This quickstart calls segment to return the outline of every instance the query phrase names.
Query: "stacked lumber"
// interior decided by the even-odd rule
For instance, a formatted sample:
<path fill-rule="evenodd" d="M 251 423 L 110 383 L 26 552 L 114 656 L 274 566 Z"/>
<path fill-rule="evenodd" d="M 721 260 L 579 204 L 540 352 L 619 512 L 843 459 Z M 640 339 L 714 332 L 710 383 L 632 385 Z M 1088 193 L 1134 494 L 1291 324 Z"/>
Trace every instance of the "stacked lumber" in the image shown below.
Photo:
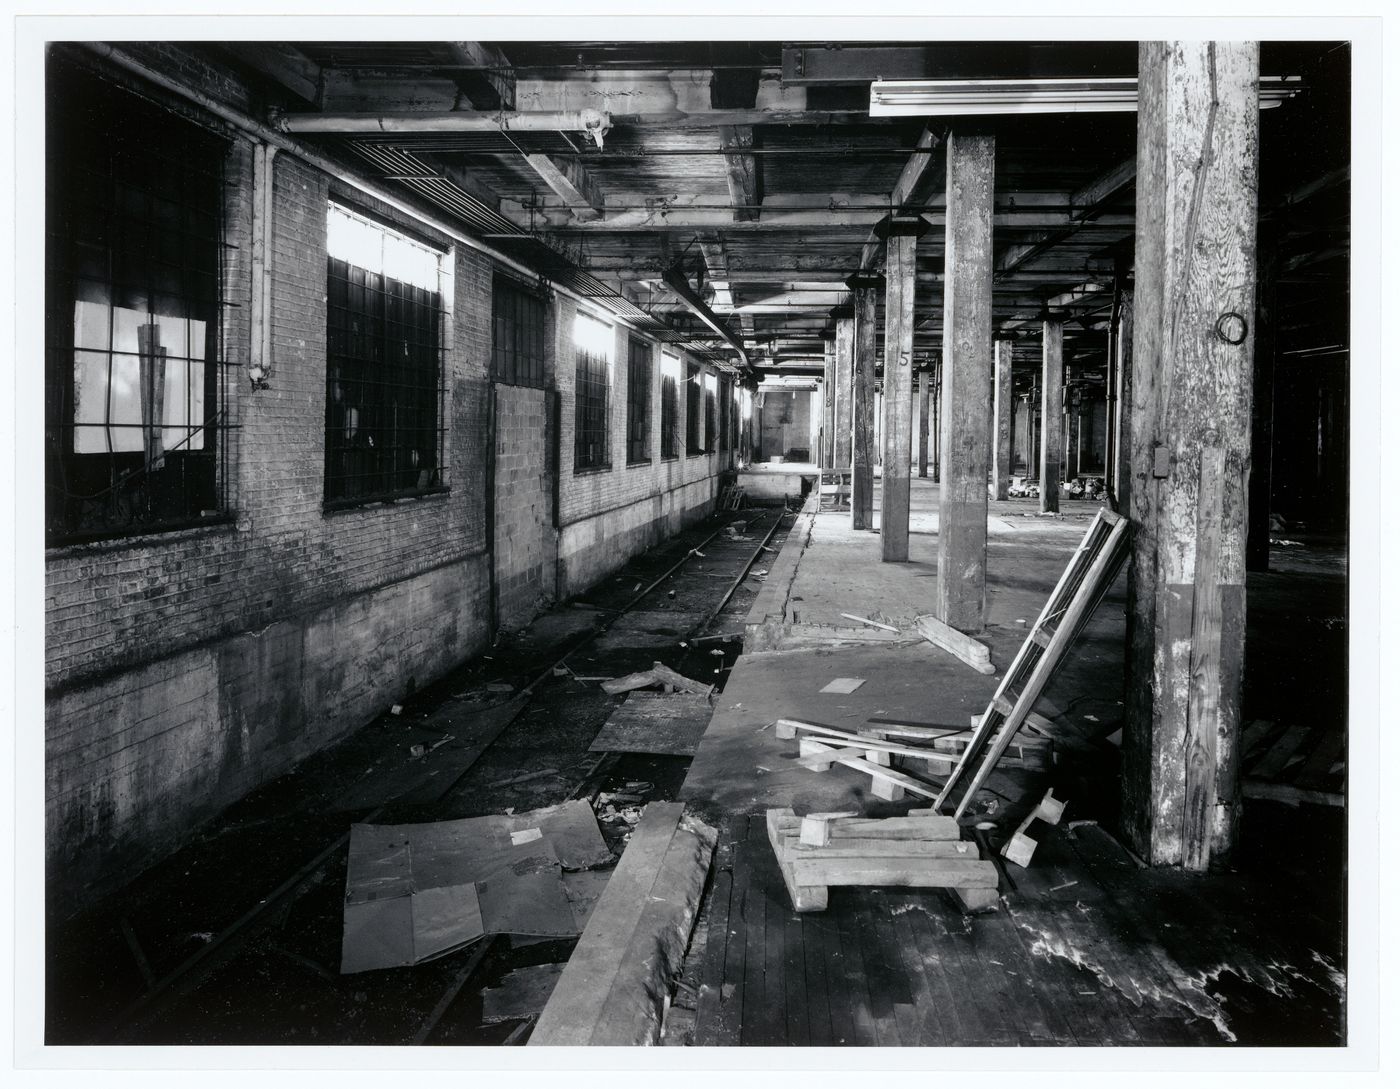
<path fill-rule="evenodd" d="M 996 904 L 997 871 L 993 862 L 980 859 L 977 844 L 961 841 L 958 822 L 927 809 L 912 811 L 907 817 L 863 818 L 847 813 L 815 813 L 799 818 L 791 808 L 767 810 L 768 836 L 795 912 L 821 911 L 827 907 L 830 885 L 947 888 L 954 892 L 968 910 L 982 910 Z"/>
<path fill-rule="evenodd" d="M 957 760 L 957 756 L 931 748 L 905 744 L 885 739 L 865 730 L 857 733 L 798 720 L 780 719 L 774 724 L 778 739 L 799 738 L 799 765 L 823 773 L 837 763 L 871 776 L 871 790 L 875 797 L 887 800 L 901 800 L 907 792 L 930 799 L 937 797 L 938 787 L 924 780 L 892 768 L 892 759 L 896 756 L 918 761 L 945 774 Z"/>

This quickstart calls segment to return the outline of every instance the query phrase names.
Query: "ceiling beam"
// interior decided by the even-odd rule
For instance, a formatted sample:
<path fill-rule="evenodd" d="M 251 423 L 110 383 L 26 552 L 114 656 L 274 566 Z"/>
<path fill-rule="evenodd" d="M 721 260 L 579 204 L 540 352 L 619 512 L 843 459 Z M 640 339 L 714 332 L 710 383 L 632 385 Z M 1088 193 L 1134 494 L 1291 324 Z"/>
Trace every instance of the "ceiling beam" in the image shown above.
<path fill-rule="evenodd" d="M 663 276 L 662 281 L 685 305 L 689 310 L 737 352 L 743 370 L 748 371 L 752 369 L 747 351 L 742 341 L 730 328 L 695 292 L 687 280 L 680 263 L 676 262 Z"/>
<path fill-rule="evenodd" d="M 222 50 L 246 67 L 265 77 L 304 103 L 314 106 L 320 106 L 323 88 L 323 74 L 320 66 L 299 50 L 288 43 L 265 41 L 253 42 L 226 42 L 221 45 Z"/>
<path fill-rule="evenodd" d="M 447 46 L 456 63 L 469 69 L 453 73 L 452 80 L 474 110 L 515 110 L 516 78 L 510 62 L 499 49 L 482 42 L 448 42 Z"/>
<path fill-rule="evenodd" d="M 524 154 L 526 162 L 544 182 L 566 205 L 577 220 L 584 221 L 596 220 L 604 214 L 604 200 L 601 192 L 587 170 L 578 159 L 557 158 L 541 153 Z"/>
<path fill-rule="evenodd" d="M 890 197 L 893 214 L 917 214 L 920 209 L 910 205 L 922 204 L 927 198 L 927 191 L 932 188 L 935 153 L 942 142 L 942 135 L 926 125 L 919 137 L 913 152 L 903 168 Z M 861 250 L 860 270 L 870 270 L 877 267 L 885 252 L 884 244 L 873 231 Z"/>
<path fill-rule="evenodd" d="M 1119 163 L 1071 195 L 1070 223 L 1064 227 L 1048 229 L 1039 237 L 1007 248 L 996 261 L 995 272 L 999 277 L 1015 272 L 1019 266 L 1043 253 L 1091 221 L 1104 223 L 1115 217 L 1103 215 L 1103 209 L 1118 197 L 1122 190 L 1134 181 L 1136 173 L 1136 159 L 1132 158 Z"/>
<path fill-rule="evenodd" d="M 719 127 L 719 134 L 726 167 L 727 178 L 734 221 L 755 221 L 759 219 L 762 191 L 761 166 L 752 153 L 754 138 L 752 125 Z"/>

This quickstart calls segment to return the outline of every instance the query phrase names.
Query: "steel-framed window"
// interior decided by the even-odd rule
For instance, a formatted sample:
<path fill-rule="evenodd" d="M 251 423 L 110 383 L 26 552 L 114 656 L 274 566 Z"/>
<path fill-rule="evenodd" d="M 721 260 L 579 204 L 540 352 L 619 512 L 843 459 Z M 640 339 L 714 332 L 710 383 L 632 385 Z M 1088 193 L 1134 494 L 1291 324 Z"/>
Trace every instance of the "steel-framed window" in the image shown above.
<path fill-rule="evenodd" d="M 546 336 L 548 325 L 547 303 L 540 294 L 507 277 L 496 275 L 493 287 L 493 309 L 492 376 L 496 381 L 507 384 L 543 388 L 546 384 L 547 361 Z"/>
<path fill-rule="evenodd" d="M 332 508 L 446 490 L 445 429 L 441 352 L 443 316 L 442 254 L 400 232 L 332 202 L 328 208 L 325 506 Z"/>
<path fill-rule="evenodd" d="M 663 354 L 661 388 L 661 455 L 663 459 L 672 459 L 678 457 L 678 441 L 677 428 L 679 409 L 680 362 L 677 357 Z"/>
<path fill-rule="evenodd" d="M 635 338 L 629 338 L 627 406 L 627 457 L 629 464 L 645 463 L 650 461 L 652 371 L 652 350 L 649 344 Z"/>
<path fill-rule="evenodd" d="M 704 453 L 701 443 L 701 425 L 702 388 L 703 378 L 698 364 L 686 362 L 686 452 L 689 457 Z"/>
<path fill-rule="evenodd" d="M 232 368 L 222 357 L 224 234 L 223 174 L 230 143 L 226 138 L 98 76 L 54 60 L 49 71 L 47 124 L 45 442 L 46 538 L 49 545 L 177 529 L 227 517 L 229 422 L 225 404 Z"/>
<path fill-rule="evenodd" d="M 728 379 L 722 377 L 719 381 L 718 399 L 719 425 L 719 447 L 721 451 L 727 451 L 730 447 L 730 427 L 729 423 L 731 414 L 730 393 L 730 388 Z"/>
<path fill-rule="evenodd" d="M 705 441 L 704 452 L 708 454 L 714 453 L 716 448 L 716 401 L 717 379 L 716 375 L 712 373 L 707 373 L 704 378 L 705 390 Z"/>
<path fill-rule="evenodd" d="M 574 330 L 575 352 L 575 470 L 607 468 L 610 464 L 608 450 L 608 422 L 610 395 L 611 326 L 584 314 L 576 314 Z"/>

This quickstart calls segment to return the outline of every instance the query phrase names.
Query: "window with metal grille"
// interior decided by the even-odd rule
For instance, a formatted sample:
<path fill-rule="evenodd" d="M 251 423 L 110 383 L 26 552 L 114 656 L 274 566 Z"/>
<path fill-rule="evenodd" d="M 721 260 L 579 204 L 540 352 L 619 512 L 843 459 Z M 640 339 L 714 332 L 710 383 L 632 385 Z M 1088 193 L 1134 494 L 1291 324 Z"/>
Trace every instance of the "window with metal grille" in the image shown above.
<path fill-rule="evenodd" d="M 492 376 L 499 383 L 542 388 L 546 385 L 546 336 L 548 320 L 547 303 L 540 295 L 521 284 L 506 277 L 496 275 L 493 288 Z"/>
<path fill-rule="evenodd" d="M 727 451 L 730 447 L 730 427 L 729 423 L 731 406 L 730 388 L 728 379 L 721 378 L 719 382 L 718 399 L 719 425 L 719 447 L 721 451 Z"/>
<path fill-rule="evenodd" d="M 716 431 L 716 404 L 717 378 L 713 373 L 705 374 L 705 444 L 704 451 L 708 453 L 715 453 Z"/>
<path fill-rule="evenodd" d="M 701 425 L 702 385 L 703 379 L 698 365 L 687 362 L 686 370 L 686 452 L 689 457 L 703 453 L 701 442 Z"/>
<path fill-rule="evenodd" d="M 348 506 L 445 489 L 443 392 L 441 357 L 443 255 L 409 237 L 339 205 L 329 205 L 327 221 L 327 316 L 325 506 Z"/>
<path fill-rule="evenodd" d="M 677 418 L 679 413 L 679 401 L 680 363 L 679 358 L 663 354 L 661 388 L 661 455 L 663 459 L 677 458 L 678 454 Z"/>
<path fill-rule="evenodd" d="M 610 382 L 610 367 L 613 331 L 611 326 L 583 314 L 576 314 L 574 330 L 576 368 L 575 379 L 575 470 L 606 468 L 610 463 L 608 453 L 608 425 Z"/>
<path fill-rule="evenodd" d="M 54 62 L 49 73 L 47 125 L 45 442 L 46 538 L 50 545 L 180 528 L 227 517 L 228 420 L 225 403 L 231 369 L 222 358 L 223 168 L 229 145 L 227 139 L 95 75 Z"/>
<path fill-rule="evenodd" d="M 628 460 L 630 464 L 650 462 L 652 369 L 652 348 L 646 343 L 634 338 L 629 340 L 627 407 L 627 422 Z"/>

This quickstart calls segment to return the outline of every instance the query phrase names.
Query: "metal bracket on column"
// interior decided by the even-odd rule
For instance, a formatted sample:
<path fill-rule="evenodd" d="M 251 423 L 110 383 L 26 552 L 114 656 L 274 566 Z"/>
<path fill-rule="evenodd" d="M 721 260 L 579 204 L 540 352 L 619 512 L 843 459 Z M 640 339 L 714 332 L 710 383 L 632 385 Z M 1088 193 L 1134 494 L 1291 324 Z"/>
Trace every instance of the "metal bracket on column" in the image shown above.
<path fill-rule="evenodd" d="M 891 215 L 883 218 L 874 225 L 873 232 L 877 238 L 884 240 L 896 236 L 907 236 L 922 237 L 933 226 L 929 221 L 918 215 Z"/>

